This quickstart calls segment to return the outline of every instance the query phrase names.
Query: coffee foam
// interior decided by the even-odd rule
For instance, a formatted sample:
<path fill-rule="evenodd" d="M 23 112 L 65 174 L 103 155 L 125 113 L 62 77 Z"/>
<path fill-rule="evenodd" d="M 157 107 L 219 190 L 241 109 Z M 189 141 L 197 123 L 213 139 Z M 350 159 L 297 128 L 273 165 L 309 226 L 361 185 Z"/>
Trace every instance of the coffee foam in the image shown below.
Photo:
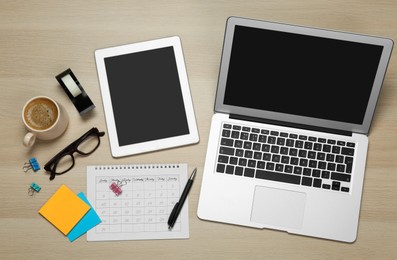
<path fill-rule="evenodd" d="M 50 128 L 56 121 L 58 117 L 58 110 L 55 104 L 51 101 L 43 98 L 39 98 L 32 101 L 26 106 L 24 113 L 24 118 L 27 124 L 32 128 L 39 130 L 44 130 Z"/>

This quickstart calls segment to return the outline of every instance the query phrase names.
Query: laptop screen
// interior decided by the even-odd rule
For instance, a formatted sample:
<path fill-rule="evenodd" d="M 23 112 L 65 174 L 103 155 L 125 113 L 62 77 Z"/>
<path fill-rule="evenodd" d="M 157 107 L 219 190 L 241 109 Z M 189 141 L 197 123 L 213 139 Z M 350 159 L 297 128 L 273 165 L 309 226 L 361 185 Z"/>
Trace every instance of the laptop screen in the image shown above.
<path fill-rule="evenodd" d="M 352 123 L 362 124 L 374 81 L 383 47 L 381 46 L 316 37 L 240 26 L 236 26 L 235 30 L 228 75 L 224 102 L 227 104 L 272 111 Z"/>
<path fill-rule="evenodd" d="M 347 39 L 350 37 L 340 37 L 337 32 L 330 32 L 332 35 L 315 35 L 318 30 L 305 28 L 297 33 L 288 26 L 282 30 L 264 28 L 236 24 L 229 38 L 225 38 L 224 54 L 228 64 L 222 62 L 224 78 L 220 75 L 220 84 L 224 84 L 223 101 L 223 106 L 245 108 L 249 111 L 257 111 L 256 115 L 262 115 L 259 111 L 264 111 L 264 116 L 273 115 L 275 120 L 285 120 L 297 116 L 308 119 L 308 124 L 314 123 L 323 126 L 322 121 L 331 122 L 338 122 L 349 126 L 346 130 L 352 130 L 351 125 L 363 125 L 370 102 L 371 95 L 380 93 L 380 85 L 374 90 L 384 50 L 383 44 Z M 305 33 L 305 29 L 313 30 Z M 226 45 L 230 40 L 230 46 Z M 334 126 L 330 123 L 330 129 Z M 233 113 L 236 111 L 227 111 Z"/>

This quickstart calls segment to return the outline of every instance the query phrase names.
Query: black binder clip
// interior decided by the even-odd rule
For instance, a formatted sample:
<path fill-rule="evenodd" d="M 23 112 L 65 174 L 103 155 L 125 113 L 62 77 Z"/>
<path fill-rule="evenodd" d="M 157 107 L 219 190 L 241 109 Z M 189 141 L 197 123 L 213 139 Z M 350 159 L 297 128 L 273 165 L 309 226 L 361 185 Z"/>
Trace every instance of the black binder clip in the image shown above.
<path fill-rule="evenodd" d="M 55 77 L 58 81 L 72 102 L 78 111 L 81 116 L 91 110 L 96 107 L 92 102 L 72 71 L 70 68 Z"/>

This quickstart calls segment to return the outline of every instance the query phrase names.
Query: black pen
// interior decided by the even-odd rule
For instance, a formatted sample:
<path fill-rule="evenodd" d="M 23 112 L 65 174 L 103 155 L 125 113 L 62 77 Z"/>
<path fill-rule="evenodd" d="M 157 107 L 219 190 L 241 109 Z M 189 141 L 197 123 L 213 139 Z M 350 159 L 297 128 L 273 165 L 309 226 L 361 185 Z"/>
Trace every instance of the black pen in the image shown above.
<path fill-rule="evenodd" d="M 179 215 L 185 201 L 193 183 L 194 178 L 197 170 L 197 168 L 195 168 L 192 173 L 189 179 L 188 180 L 186 185 L 183 191 L 179 201 L 176 203 L 172 211 L 168 220 L 168 227 L 171 231 Z"/>

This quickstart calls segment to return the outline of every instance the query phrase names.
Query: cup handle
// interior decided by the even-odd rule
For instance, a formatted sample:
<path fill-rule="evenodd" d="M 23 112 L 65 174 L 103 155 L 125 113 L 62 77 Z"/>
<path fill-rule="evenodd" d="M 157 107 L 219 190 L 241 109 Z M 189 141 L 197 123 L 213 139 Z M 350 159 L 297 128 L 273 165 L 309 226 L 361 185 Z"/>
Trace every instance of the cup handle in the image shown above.
<path fill-rule="evenodd" d="M 25 136 L 23 140 L 23 143 L 25 147 L 32 147 L 35 142 L 36 138 L 36 137 L 33 133 L 29 132 L 25 135 Z"/>

